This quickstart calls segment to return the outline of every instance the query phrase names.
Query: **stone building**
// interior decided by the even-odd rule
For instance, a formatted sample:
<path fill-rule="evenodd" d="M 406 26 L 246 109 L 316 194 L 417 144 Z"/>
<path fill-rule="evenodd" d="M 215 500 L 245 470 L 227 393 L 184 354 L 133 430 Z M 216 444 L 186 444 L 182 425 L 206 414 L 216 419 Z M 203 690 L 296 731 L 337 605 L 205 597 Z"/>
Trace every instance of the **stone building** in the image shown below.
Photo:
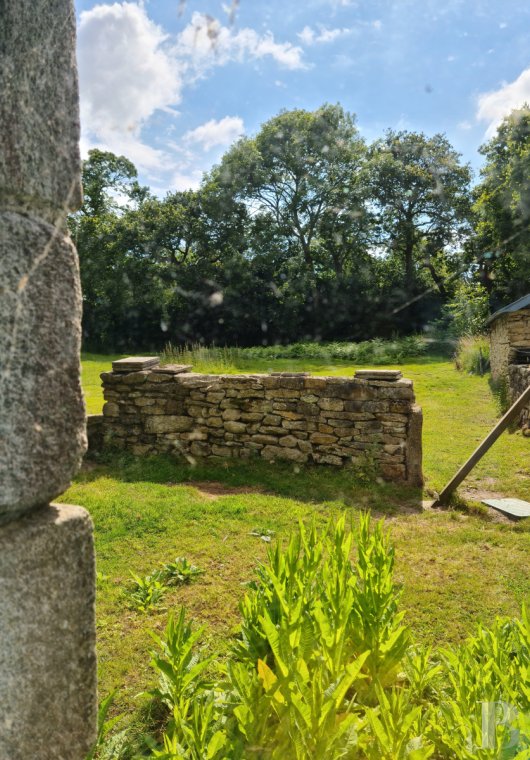
<path fill-rule="evenodd" d="M 515 364 L 519 365 L 530 364 L 530 293 L 494 313 L 488 320 L 490 335 L 490 357 L 492 377 L 496 380 L 507 378 L 509 365 Z"/>

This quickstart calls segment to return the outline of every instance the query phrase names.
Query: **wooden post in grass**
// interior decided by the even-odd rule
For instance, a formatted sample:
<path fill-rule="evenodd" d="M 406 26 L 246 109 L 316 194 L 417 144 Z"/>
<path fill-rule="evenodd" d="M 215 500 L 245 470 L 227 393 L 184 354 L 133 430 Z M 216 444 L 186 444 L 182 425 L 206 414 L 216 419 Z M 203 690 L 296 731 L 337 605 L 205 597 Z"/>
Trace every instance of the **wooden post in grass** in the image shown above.
<path fill-rule="evenodd" d="M 433 506 L 446 504 L 451 494 L 462 482 L 508 426 L 525 405 L 530 402 L 530 385 L 514 403 L 486 437 L 480 444 L 469 458 L 444 488 L 439 495 Z"/>

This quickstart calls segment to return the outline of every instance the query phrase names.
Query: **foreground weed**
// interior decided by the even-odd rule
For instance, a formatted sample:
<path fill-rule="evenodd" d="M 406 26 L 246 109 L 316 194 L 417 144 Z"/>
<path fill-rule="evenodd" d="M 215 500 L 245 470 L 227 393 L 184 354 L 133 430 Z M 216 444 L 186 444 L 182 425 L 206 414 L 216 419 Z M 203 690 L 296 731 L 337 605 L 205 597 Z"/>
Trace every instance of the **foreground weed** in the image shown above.
<path fill-rule="evenodd" d="M 176 586 L 190 583 L 194 579 L 205 572 L 203 570 L 192 564 L 184 557 L 178 557 L 172 562 L 165 564 L 159 572 L 159 579 L 169 586 Z"/>
<path fill-rule="evenodd" d="M 125 592 L 131 607 L 140 612 L 145 614 L 158 608 L 169 588 L 161 581 L 159 573 L 143 577 L 143 578 L 131 572 L 131 576 L 133 580 L 132 587 Z"/>
<path fill-rule="evenodd" d="M 372 524 L 368 515 L 362 515 L 357 531 L 346 531 L 344 517 L 322 531 L 301 525 L 285 546 L 269 546 L 267 561 L 258 567 L 257 577 L 241 604 L 241 628 L 224 664 L 214 668 L 215 654 L 207 654 L 200 644 L 202 633 L 186 621 L 184 609 L 170 618 L 164 637 L 153 636 L 159 648 L 151 660 L 158 677 L 158 685 L 150 694 L 167 709 L 167 721 L 161 741 L 149 740 L 153 757 L 168 760 L 309 760 L 425 760 L 432 757 L 438 760 L 530 760 L 530 622 L 525 609 L 520 620 L 499 619 L 491 629 L 481 628 L 465 644 L 451 650 L 414 648 L 399 605 L 401 590 L 393 579 L 394 550 L 381 524 Z"/>

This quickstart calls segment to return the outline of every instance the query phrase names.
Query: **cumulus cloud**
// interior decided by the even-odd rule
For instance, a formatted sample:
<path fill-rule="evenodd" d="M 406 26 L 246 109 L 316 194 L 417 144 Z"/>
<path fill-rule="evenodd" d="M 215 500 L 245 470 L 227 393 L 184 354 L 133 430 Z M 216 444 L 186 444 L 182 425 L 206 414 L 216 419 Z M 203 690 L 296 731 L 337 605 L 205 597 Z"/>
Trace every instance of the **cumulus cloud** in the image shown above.
<path fill-rule="evenodd" d="M 297 35 L 303 44 L 308 45 L 323 43 L 330 43 L 341 37 L 350 35 L 353 31 L 349 28 L 337 28 L 331 29 L 321 26 L 316 30 L 306 25 L 301 32 Z"/>
<path fill-rule="evenodd" d="M 237 29 L 222 24 L 206 14 L 194 13 L 189 23 L 177 35 L 169 35 L 147 15 L 148 6 L 139 1 L 129 1 L 101 4 L 81 13 L 78 32 L 78 55 L 80 82 L 82 134 L 82 148 L 85 153 L 91 146 L 126 155 L 156 184 L 161 178 L 173 176 L 179 186 L 188 181 L 194 185 L 198 182 L 200 160 L 190 156 L 186 167 L 182 166 L 183 155 L 166 141 L 161 149 L 146 136 L 150 120 L 158 112 L 175 113 L 186 86 L 207 75 L 213 68 L 233 62 L 244 62 L 268 59 L 280 66 L 291 70 L 306 68 L 301 47 L 287 42 L 278 42 L 270 32 L 259 33 L 250 28 Z M 227 145 L 244 130 L 240 117 L 225 117 L 217 121 L 213 120 L 187 133 L 182 144 L 199 146 L 204 152 L 215 146 Z"/>
<path fill-rule="evenodd" d="M 289 42 L 277 42 L 270 31 L 260 35 L 252 28 L 244 28 L 237 31 L 233 27 L 224 26 L 216 19 L 206 14 L 195 12 L 190 22 L 178 36 L 174 52 L 184 62 L 187 70 L 201 76 L 210 68 L 216 65 L 223 65 L 230 62 L 241 62 L 251 59 L 261 59 L 269 57 L 282 66 L 289 69 L 303 69 L 307 67 L 303 60 L 303 50 Z"/>
<path fill-rule="evenodd" d="M 478 99 L 478 105 L 476 115 L 479 120 L 484 121 L 488 123 L 486 134 L 488 138 L 493 136 L 496 129 L 504 117 L 510 113 L 513 109 L 519 108 L 526 103 L 530 103 L 530 68 L 526 68 L 513 82 L 505 84 L 497 90 L 481 94 Z"/>
<path fill-rule="evenodd" d="M 186 143 L 199 144 L 206 151 L 217 146 L 228 146 L 238 137 L 243 134 L 244 130 L 243 120 L 239 117 L 226 116 L 222 119 L 218 120 L 213 119 L 186 133 L 183 138 Z"/>
<path fill-rule="evenodd" d="M 182 79 L 179 67 L 166 49 L 167 37 L 161 28 L 149 19 L 142 5 L 127 2 L 110 5 L 99 5 L 81 14 L 78 35 L 78 54 L 81 100 L 81 117 L 85 140 L 93 144 L 101 144 L 116 152 L 125 153 L 142 168 L 159 167 L 164 161 L 163 153 L 143 143 L 140 138 L 141 128 L 157 109 L 167 110 L 179 102 L 181 97 Z"/>

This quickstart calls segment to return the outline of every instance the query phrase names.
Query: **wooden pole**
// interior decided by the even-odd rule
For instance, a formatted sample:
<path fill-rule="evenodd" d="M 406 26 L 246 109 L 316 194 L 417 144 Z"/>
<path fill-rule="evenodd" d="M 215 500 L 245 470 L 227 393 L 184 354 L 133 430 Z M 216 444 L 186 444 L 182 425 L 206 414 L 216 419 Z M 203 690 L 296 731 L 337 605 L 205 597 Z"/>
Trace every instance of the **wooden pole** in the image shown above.
<path fill-rule="evenodd" d="M 462 482 L 516 416 L 527 403 L 530 403 L 530 385 L 514 403 L 468 459 L 444 488 L 439 495 L 433 506 L 446 504 L 448 499 L 451 494 Z"/>

